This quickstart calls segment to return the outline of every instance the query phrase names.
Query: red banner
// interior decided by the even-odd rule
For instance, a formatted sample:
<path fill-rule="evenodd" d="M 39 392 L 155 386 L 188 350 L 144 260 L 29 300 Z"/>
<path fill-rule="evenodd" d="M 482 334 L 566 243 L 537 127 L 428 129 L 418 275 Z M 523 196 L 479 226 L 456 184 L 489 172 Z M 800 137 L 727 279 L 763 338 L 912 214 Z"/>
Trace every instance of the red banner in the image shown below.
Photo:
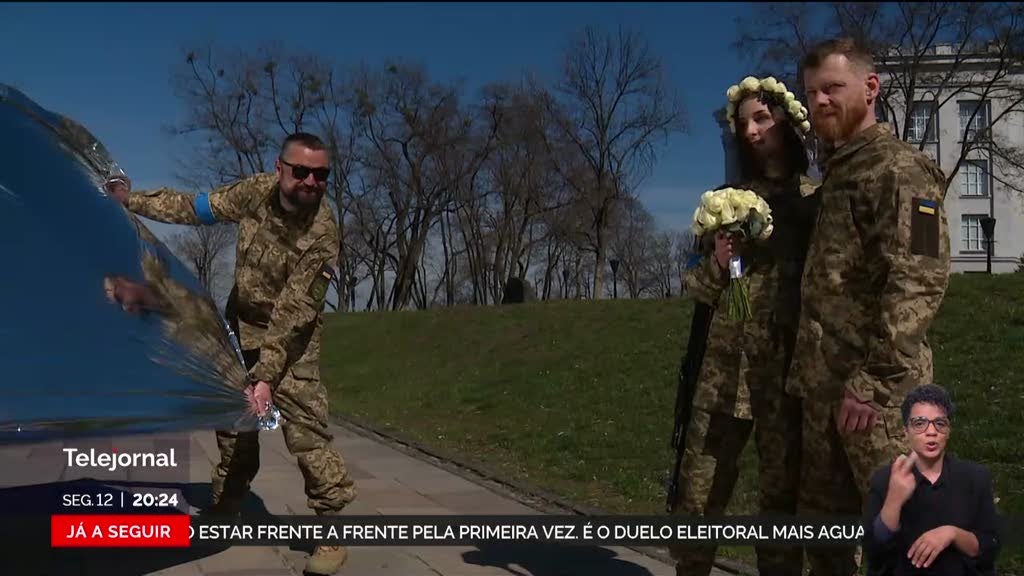
<path fill-rule="evenodd" d="M 51 547 L 188 547 L 190 543 L 190 517 L 186 515 L 55 515 L 51 517 Z"/>

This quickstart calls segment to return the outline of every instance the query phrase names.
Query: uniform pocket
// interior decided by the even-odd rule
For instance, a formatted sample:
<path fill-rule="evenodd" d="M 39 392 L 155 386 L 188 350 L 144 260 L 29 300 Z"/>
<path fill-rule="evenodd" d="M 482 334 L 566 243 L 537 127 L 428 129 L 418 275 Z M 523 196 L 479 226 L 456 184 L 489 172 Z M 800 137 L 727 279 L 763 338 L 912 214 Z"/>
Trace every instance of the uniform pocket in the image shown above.
<path fill-rule="evenodd" d="M 895 440 L 902 441 L 905 437 L 905 428 L 902 419 L 901 406 L 886 406 L 881 409 L 881 415 L 885 428 L 887 437 Z"/>
<path fill-rule="evenodd" d="M 320 375 L 319 364 L 316 362 L 303 362 L 294 364 L 291 368 L 290 371 L 293 377 L 298 380 L 320 380 Z"/>

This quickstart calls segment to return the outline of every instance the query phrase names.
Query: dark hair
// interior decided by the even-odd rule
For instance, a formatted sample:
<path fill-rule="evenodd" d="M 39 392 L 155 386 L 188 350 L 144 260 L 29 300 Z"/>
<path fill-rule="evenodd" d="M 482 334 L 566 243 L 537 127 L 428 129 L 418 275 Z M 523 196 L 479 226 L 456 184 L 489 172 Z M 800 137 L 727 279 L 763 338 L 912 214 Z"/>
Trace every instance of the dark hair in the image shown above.
<path fill-rule="evenodd" d="M 783 111 L 781 106 L 760 95 L 757 99 L 768 106 L 774 116 L 783 118 L 777 125 L 782 132 L 783 150 L 786 157 L 786 165 L 791 174 L 807 174 L 810 165 L 807 151 L 803 142 L 797 133 L 797 129 L 788 115 Z M 734 123 L 736 130 L 736 147 L 741 179 L 748 181 L 762 176 L 763 169 L 750 145 L 742 135 L 738 115 L 738 105 Z"/>
<path fill-rule="evenodd" d="M 295 143 L 311 150 L 318 151 L 327 149 L 321 139 L 313 134 L 302 132 L 296 132 L 286 137 L 281 147 L 280 154 L 283 157 L 290 144 Z"/>
<path fill-rule="evenodd" d="M 955 407 L 947 391 L 938 385 L 930 384 L 915 387 L 906 397 L 901 407 L 901 412 L 904 425 L 909 421 L 911 411 L 913 406 L 919 403 L 924 403 L 931 404 L 944 410 L 946 417 L 952 420 L 955 411 Z"/>
<path fill-rule="evenodd" d="M 804 70 L 818 68 L 829 56 L 838 55 L 844 56 L 853 64 L 858 66 L 865 72 L 871 73 L 875 71 L 874 58 L 870 51 L 852 38 L 846 37 L 840 37 L 822 42 L 814 46 L 804 57 L 801 63 L 801 77 Z"/>

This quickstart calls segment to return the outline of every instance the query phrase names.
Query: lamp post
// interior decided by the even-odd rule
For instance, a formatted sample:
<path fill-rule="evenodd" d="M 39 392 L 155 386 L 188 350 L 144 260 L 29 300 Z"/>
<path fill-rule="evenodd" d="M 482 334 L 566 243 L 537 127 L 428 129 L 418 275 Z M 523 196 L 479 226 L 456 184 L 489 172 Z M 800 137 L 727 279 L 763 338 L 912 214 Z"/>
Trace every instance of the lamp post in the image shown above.
<path fill-rule="evenodd" d="M 986 246 L 986 253 L 987 273 L 992 274 L 992 264 L 994 237 L 994 228 L 996 221 L 996 219 L 990 216 L 981 217 L 980 223 L 985 240 Z"/>
<path fill-rule="evenodd" d="M 613 274 L 613 298 L 617 300 L 617 272 L 619 265 L 619 260 L 615 259 L 610 260 L 610 264 Z"/>
<path fill-rule="evenodd" d="M 562 269 L 562 279 L 563 299 L 568 299 L 568 281 L 570 272 L 567 266 Z"/>

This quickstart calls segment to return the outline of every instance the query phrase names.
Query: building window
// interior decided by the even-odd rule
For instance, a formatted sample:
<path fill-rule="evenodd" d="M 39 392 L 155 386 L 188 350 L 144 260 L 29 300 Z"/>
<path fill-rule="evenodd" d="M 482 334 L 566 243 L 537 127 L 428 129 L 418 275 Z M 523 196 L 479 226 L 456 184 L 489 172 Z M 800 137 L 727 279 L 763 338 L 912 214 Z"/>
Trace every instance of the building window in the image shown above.
<path fill-rule="evenodd" d="M 935 140 L 934 136 L 936 132 L 934 124 L 932 126 L 928 126 L 929 119 L 934 108 L 934 102 L 920 102 L 914 102 L 911 112 L 910 122 L 908 128 L 908 140 L 912 142 L 919 142 L 923 141 L 934 142 Z"/>
<path fill-rule="evenodd" d="M 990 103 L 987 101 L 961 101 L 959 104 L 959 115 L 960 121 L 961 139 L 980 140 L 987 140 L 989 136 L 990 116 Z"/>
<path fill-rule="evenodd" d="M 987 197 L 989 194 L 989 181 L 988 160 L 980 159 L 982 160 L 965 160 L 960 170 L 960 184 L 962 196 L 977 197 Z"/>
<path fill-rule="evenodd" d="M 985 248 L 983 235 L 981 225 L 981 220 L 986 215 L 963 215 L 961 227 L 961 252 L 983 252 Z"/>

